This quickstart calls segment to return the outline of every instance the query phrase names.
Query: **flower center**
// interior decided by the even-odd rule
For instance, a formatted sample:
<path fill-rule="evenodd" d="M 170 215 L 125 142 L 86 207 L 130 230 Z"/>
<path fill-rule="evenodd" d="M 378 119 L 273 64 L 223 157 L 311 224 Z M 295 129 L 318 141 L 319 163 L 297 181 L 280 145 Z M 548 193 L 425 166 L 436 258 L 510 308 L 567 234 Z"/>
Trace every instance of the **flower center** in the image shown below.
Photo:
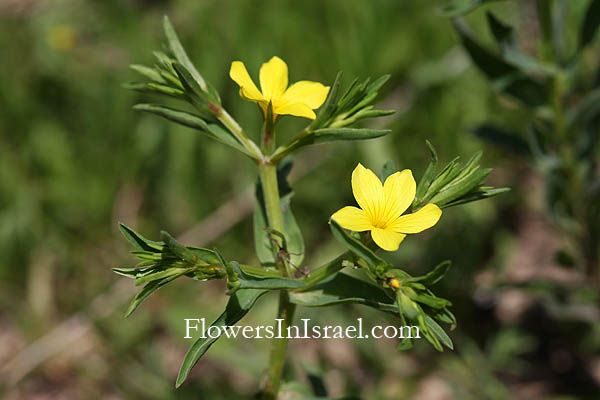
<path fill-rule="evenodd" d="M 373 218 L 372 221 L 372 225 L 376 228 L 385 229 L 387 225 L 386 221 L 384 219 L 380 218 Z"/>

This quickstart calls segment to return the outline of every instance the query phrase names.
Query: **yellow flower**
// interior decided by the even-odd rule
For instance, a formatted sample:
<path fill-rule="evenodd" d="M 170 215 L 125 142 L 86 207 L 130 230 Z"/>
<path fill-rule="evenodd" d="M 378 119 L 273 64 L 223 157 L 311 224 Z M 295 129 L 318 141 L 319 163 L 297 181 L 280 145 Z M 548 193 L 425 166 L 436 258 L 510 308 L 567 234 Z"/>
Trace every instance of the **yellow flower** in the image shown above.
<path fill-rule="evenodd" d="M 402 215 L 409 207 L 413 201 L 416 193 L 416 184 L 411 171 L 407 169 L 395 173 L 388 177 L 383 185 L 378 177 L 370 170 L 359 164 L 352 173 L 352 188 L 355 199 L 361 208 L 347 206 L 334 213 L 331 218 L 344 228 L 357 232 L 370 231 L 374 242 L 381 248 L 387 251 L 395 251 L 407 234 L 417 233 L 436 225 L 442 213 L 441 209 L 433 203 L 429 203 L 414 213 L 406 215 Z"/>
<path fill-rule="evenodd" d="M 67 51 L 73 48 L 75 44 L 76 38 L 75 32 L 71 26 L 67 25 L 58 25 L 51 28 L 47 35 L 47 40 L 50 47 L 56 50 L 63 51 Z"/>
<path fill-rule="evenodd" d="M 278 57 L 272 57 L 268 62 L 263 64 L 260 69 L 260 92 L 250 77 L 244 64 L 239 61 L 233 61 L 230 70 L 230 76 L 240 87 L 240 96 L 244 99 L 258 103 L 266 114 L 269 102 L 271 102 L 274 117 L 285 114 L 313 119 L 317 118 L 313 110 L 319 108 L 325 101 L 330 88 L 317 82 L 307 81 L 299 81 L 288 87 L 288 68 L 286 63 Z"/>

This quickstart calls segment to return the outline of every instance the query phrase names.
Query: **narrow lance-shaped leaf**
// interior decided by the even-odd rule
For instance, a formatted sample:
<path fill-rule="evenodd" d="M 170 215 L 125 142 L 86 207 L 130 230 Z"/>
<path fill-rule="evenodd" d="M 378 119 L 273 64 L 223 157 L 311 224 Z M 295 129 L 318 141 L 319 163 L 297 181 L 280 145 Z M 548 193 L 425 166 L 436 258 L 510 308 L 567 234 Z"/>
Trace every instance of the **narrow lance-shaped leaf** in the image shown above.
<path fill-rule="evenodd" d="M 452 341 L 445 331 L 441 328 L 437 322 L 427 315 L 424 318 L 425 322 L 430 330 L 441 342 L 443 344 L 447 347 L 452 350 L 454 349 Z"/>
<path fill-rule="evenodd" d="M 362 304 L 379 310 L 397 315 L 397 309 L 394 303 L 394 299 L 390 298 L 383 289 L 364 281 L 344 273 L 343 271 L 336 274 L 316 285 L 309 290 L 290 293 L 290 301 L 295 304 L 312 307 L 322 307 L 345 303 Z"/>
<path fill-rule="evenodd" d="M 165 231 L 161 231 L 161 238 L 172 252 L 178 257 L 188 263 L 194 265 L 198 263 L 199 261 L 198 257 L 184 246 L 176 241 L 169 233 Z"/>
<path fill-rule="evenodd" d="M 137 249 L 143 251 L 147 251 L 151 252 L 162 251 L 164 243 L 149 240 L 145 238 L 141 235 L 131 228 L 120 222 L 119 226 L 122 233 L 129 242 Z"/>
<path fill-rule="evenodd" d="M 143 288 L 132 300 L 125 315 L 126 318 L 131 315 L 143 301 L 156 291 L 165 285 L 188 272 L 188 270 L 182 270 L 170 276 L 168 276 L 162 279 L 153 281 L 147 284 Z"/>
<path fill-rule="evenodd" d="M 316 119 L 311 125 L 314 130 L 323 125 L 324 122 L 332 116 L 335 110 L 337 103 L 337 99 L 340 86 L 341 82 L 342 72 L 340 71 L 337 75 L 332 85 L 325 102 L 321 107 Z"/>
<path fill-rule="evenodd" d="M 243 318 L 253 306 L 259 297 L 266 293 L 268 290 L 261 290 L 247 289 L 238 291 L 230 297 L 225 310 L 210 326 L 216 326 L 221 328 L 225 326 L 233 326 Z M 200 338 L 193 343 L 186 355 L 180 368 L 176 381 L 176 387 L 181 386 L 188 376 L 191 370 L 215 341 L 222 336 L 223 331 L 217 338 L 212 338 L 206 334 L 206 338 Z"/>
<path fill-rule="evenodd" d="M 431 199 L 431 201 L 441 207 L 455 200 L 468 193 L 482 182 L 485 177 L 491 173 L 492 169 L 489 168 L 475 171 L 464 178 L 454 183 L 454 182 L 443 189 Z"/>
<path fill-rule="evenodd" d="M 231 260 L 230 264 L 232 268 L 236 273 L 240 283 L 238 290 L 247 289 L 266 289 L 270 290 L 287 289 L 297 289 L 302 287 L 306 284 L 303 281 L 281 277 L 274 277 L 256 276 L 244 271 L 237 262 Z"/>
<path fill-rule="evenodd" d="M 155 69 L 143 65 L 133 64 L 129 66 L 130 68 L 151 80 L 159 83 L 166 84 L 167 82 L 163 77 L 160 72 Z"/>
<path fill-rule="evenodd" d="M 413 205 L 419 204 L 422 200 L 430 186 L 435 176 L 437 169 L 438 160 L 438 156 L 436 151 L 432 144 L 426 139 L 426 143 L 430 151 L 431 155 L 431 160 L 426 169 L 421 179 L 418 184 L 414 201 Z"/>
<path fill-rule="evenodd" d="M 253 155 L 249 152 L 240 144 L 238 140 L 225 130 L 218 125 L 213 123 L 208 123 L 199 116 L 185 111 L 175 109 L 160 105 L 152 104 L 136 104 L 134 109 L 160 116 L 168 120 L 200 131 L 206 134 L 213 139 L 234 148 L 239 151 L 253 158 Z"/>
<path fill-rule="evenodd" d="M 311 144 L 317 144 L 338 141 L 343 141 L 364 140 L 376 138 L 389 134 L 392 130 L 385 129 L 353 128 L 321 128 L 313 132 L 313 133 L 302 140 L 302 145 Z"/>
<path fill-rule="evenodd" d="M 182 64 L 190 73 L 196 83 L 205 92 L 207 89 L 206 83 L 189 58 L 179 39 L 177 34 L 168 17 L 165 15 L 163 22 L 164 31 L 167 38 L 170 50 L 172 51 L 178 62 Z"/>
<path fill-rule="evenodd" d="M 421 276 L 408 279 L 408 281 L 413 282 L 417 282 L 428 286 L 433 285 L 441 280 L 447 273 L 451 266 L 451 261 L 447 260 L 439 264 L 431 271 L 426 274 Z"/>

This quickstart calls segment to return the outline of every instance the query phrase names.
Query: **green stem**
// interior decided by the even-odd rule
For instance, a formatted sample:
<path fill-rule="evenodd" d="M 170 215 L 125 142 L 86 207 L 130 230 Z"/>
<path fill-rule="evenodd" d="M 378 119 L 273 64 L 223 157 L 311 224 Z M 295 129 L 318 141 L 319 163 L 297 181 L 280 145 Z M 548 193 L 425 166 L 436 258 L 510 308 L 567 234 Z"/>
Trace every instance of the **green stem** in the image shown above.
<path fill-rule="evenodd" d="M 288 342 L 287 335 L 287 328 L 291 325 L 295 309 L 295 305 L 289 301 L 289 295 L 287 291 L 281 289 L 279 300 L 278 319 L 282 319 L 281 328 L 282 338 L 275 337 L 272 339 L 269 368 L 267 372 L 266 381 L 263 392 L 263 400 L 273 400 L 277 399 L 284 365 Z"/>
<path fill-rule="evenodd" d="M 218 110 L 215 110 L 215 114 L 219 120 L 234 136 L 257 160 L 263 160 L 264 156 L 261 151 L 259 147 L 247 136 L 241 127 L 233 117 L 223 108 L 219 107 Z"/>
<path fill-rule="evenodd" d="M 282 320 L 282 337 L 273 337 L 271 344 L 271 348 L 270 361 L 263 393 L 263 399 L 268 400 L 275 400 L 278 394 L 287 348 L 288 339 L 285 334 L 287 333 L 287 327 L 291 325 L 295 308 L 294 304 L 290 303 L 289 298 L 289 293 L 285 290 L 281 290 L 279 298 L 278 319 Z M 259 166 L 260 177 L 269 227 L 283 233 L 283 223 L 278 186 L 277 173 L 277 165 L 268 163 L 261 163 Z M 278 262 L 278 266 L 282 275 L 286 276 L 290 276 L 290 272 L 283 263 Z"/>
<path fill-rule="evenodd" d="M 268 226 L 273 229 L 283 233 L 283 219 L 280 204 L 280 199 L 277 176 L 277 165 L 261 163 L 259 166 L 260 179 L 264 197 L 268 223 Z"/>

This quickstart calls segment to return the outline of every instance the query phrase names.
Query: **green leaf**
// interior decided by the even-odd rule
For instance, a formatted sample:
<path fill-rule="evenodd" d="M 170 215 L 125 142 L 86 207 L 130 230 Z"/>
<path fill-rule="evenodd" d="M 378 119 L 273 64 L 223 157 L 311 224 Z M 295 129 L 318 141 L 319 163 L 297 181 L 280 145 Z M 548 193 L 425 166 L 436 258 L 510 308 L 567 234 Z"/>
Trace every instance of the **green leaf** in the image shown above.
<path fill-rule="evenodd" d="M 153 253 L 162 251 L 164 244 L 160 242 L 152 241 L 145 238 L 131 228 L 120 222 L 119 226 L 122 233 L 129 242 L 138 250 L 151 252 Z"/>
<path fill-rule="evenodd" d="M 142 302 L 157 290 L 179 277 L 183 275 L 189 271 L 187 270 L 182 270 L 175 274 L 171 275 L 159 280 L 155 280 L 145 285 L 143 288 L 132 300 L 124 317 L 129 317 L 137 308 Z"/>
<path fill-rule="evenodd" d="M 313 129 L 315 129 L 321 126 L 333 115 L 336 108 L 338 95 L 341 82 L 342 72 L 340 71 L 337 75 L 332 85 L 325 102 L 321 107 L 316 119 L 311 125 Z"/>
<path fill-rule="evenodd" d="M 315 131 L 304 140 L 312 144 L 316 144 L 336 141 L 359 140 L 363 140 L 377 138 L 388 134 L 392 131 L 388 129 L 349 128 L 322 128 Z"/>
<path fill-rule="evenodd" d="M 592 42 L 600 25 L 600 0 L 592 0 L 589 4 L 585 13 L 585 17 L 580 31 L 579 38 L 579 50 L 585 47 Z"/>
<path fill-rule="evenodd" d="M 206 83 L 189 58 L 179 39 L 177 34 L 172 25 L 168 17 L 164 15 L 163 25 L 164 31 L 171 51 L 179 63 L 183 65 L 189 72 L 194 81 L 203 91 L 207 90 Z"/>
<path fill-rule="evenodd" d="M 418 322 L 421 334 L 428 340 L 437 351 L 442 352 L 443 348 L 437 336 L 431 329 L 425 320 L 426 314 L 421 310 L 420 314 L 416 317 Z"/>
<path fill-rule="evenodd" d="M 455 329 L 456 325 L 456 318 L 454 315 L 449 309 L 445 308 L 445 309 L 438 310 L 434 309 L 430 310 L 429 314 L 436 320 L 451 325 L 450 329 L 452 330 Z"/>
<path fill-rule="evenodd" d="M 499 188 L 483 187 L 479 187 L 466 194 L 455 200 L 447 202 L 440 206 L 442 208 L 448 208 L 453 206 L 460 205 L 468 203 L 493 197 L 511 191 L 511 188 Z"/>
<path fill-rule="evenodd" d="M 408 281 L 413 282 L 417 282 L 428 286 L 433 285 L 440 281 L 446 274 L 450 268 L 452 262 L 448 260 L 443 262 L 442 262 L 436 266 L 433 270 L 426 274 L 421 276 L 408 279 Z"/>
<path fill-rule="evenodd" d="M 135 285 L 137 286 L 145 284 L 149 282 L 155 281 L 174 276 L 177 277 L 187 274 L 191 272 L 195 269 L 194 267 L 180 268 L 178 267 L 176 268 L 158 269 L 156 272 L 145 274 L 136 278 Z"/>
<path fill-rule="evenodd" d="M 364 281 L 344 273 L 340 272 L 314 286 L 309 290 L 298 292 L 290 292 L 290 301 L 295 304 L 311 307 L 322 307 L 345 303 L 362 304 L 379 310 L 397 315 L 397 309 L 392 298 L 389 297 L 383 289 Z"/>
<path fill-rule="evenodd" d="M 185 93 L 181 90 L 167 85 L 151 82 L 150 83 L 146 82 L 142 83 L 134 82 L 122 84 L 124 88 L 130 90 L 134 90 L 140 92 L 152 94 L 166 95 L 166 96 L 181 100 L 181 99 L 185 99 Z"/>
<path fill-rule="evenodd" d="M 236 273 L 237 273 L 240 285 L 238 290 L 245 289 L 265 289 L 269 290 L 288 289 L 297 289 L 306 285 L 303 281 L 281 277 L 269 277 L 253 275 L 250 273 L 243 270 L 237 262 L 231 261 L 229 264 Z"/>
<path fill-rule="evenodd" d="M 329 220 L 330 228 L 335 238 L 354 254 L 366 261 L 370 269 L 374 273 L 378 267 L 386 267 L 389 265 L 386 261 L 379 257 L 363 243 L 349 235 L 338 223 L 333 220 Z"/>
<path fill-rule="evenodd" d="M 405 294 L 404 295 L 404 290 L 396 290 L 396 302 L 398 309 L 399 314 L 404 316 L 409 319 L 412 320 L 417 317 L 420 311 L 421 311 L 419 306 Z"/>
<path fill-rule="evenodd" d="M 443 329 L 432 318 L 426 315 L 424 318 L 425 322 L 431 331 L 441 342 L 443 344 L 447 347 L 452 350 L 454 349 L 452 341 Z"/>
<path fill-rule="evenodd" d="M 188 99 L 195 107 L 198 112 L 200 112 L 203 118 L 209 120 L 215 119 L 214 106 L 210 103 L 214 102 L 207 95 L 193 78 L 191 73 L 181 64 L 174 61 L 173 66 L 182 84 Z"/>
<path fill-rule="evenodd" d="M 434 203 L 441 207 L 442 207 L 468 193 L 475 188 L 480 185 L 483 180 L 491 173 L 492 169 L 488 168 L 484 169 L 475 170 L 471 173 L 460 179 L 455 180 L 438 192 L 430 201 Z"/>
<path fill-rule="evenodd" d="M 367 87 L 366 92 L 368 94 L 377 93 L 384 85 L 384 84 L 388 82 L 391 77 L 391 75 L 389 74 L 385 74 L 380 77 L 374 81 Z"/>
<path fill-rule="evenodd" d="M 137 104 L 133 107 L 135 110 L 142 111 L 157 115 L 176 123 L 208 133 L 207 122 L 199 116 L 185 111 L 175 109 L 157 104 L 152 104 L 140 103 L 142 104 Z"/>
<path fill-rule="evenodd" d="M 405 351 L 410 349 L 413 347 L 413 343 L 411 338 L 401 338 L 396 348 L 399 351 Z"/>
<path fill-rule="evenodd" d="M 253 306 L 260 296 L 266 293 L 266 290 L 245 289 L 235 292 L 230 298 L 224 312 L 210 325 L 219 327 L 228 326 L 233 326 L 244 317 Z M 207 334 L 205 339 L 201 338 L 192 344 L 185 357 L 176 380 L 176 387 L 180 387 L 187 378 L 191 370 L 210 347 L 219 338 L 210 338 Z"/>
<path fill-rule="evenodd" d="M 432 144 L 426 139 L 426 143 L 431 153 L 431 160 L 426 169 L 421 179 L 418 184 L 414 201 L 413 205 L 420 203 L 428 190 L 435 176 L 437 169 L 438 160 L 438 156 L 436 151 Z"/>
<path fill-rule="evenodd" d="M 421 291 L 413 290 L 404 291 L 407 297 L 414 301 L 432 308 L 437 309 L 443 309 L 452 305 L 452 303 L 448 300 L 431 295 Z"/>
<path fill-rule="evenodd" d="M 196 265 L 200 261 L 196 255 L 184 246 L 177 242 L 169 233 L 165 231 L 161 231 L 161 237 L 171 251 L 179 258 L 192 265 Z"/>
<path fill-rule="evenodd" d="M 185 111 L 179 110 L 156 104 L 136 104 L 133 109 L 160 116 L 168 120 L 200 131 L 206 134 L 213 139 L 234 148 L 239 151 L 247 155 L 252 157 L 251 153 L 244 148 L 233 135 L 216 124 L 206 122 L 202 117 Z"/>
<path fill-rule="evenodd" d="M 135 64 L 130 65 L 130 67 L 133 70 L 148 78 L 149 79 L 158 83 L 166 84 L 167 82 L 163 77 L 160 72 L 152 68 L 146 66 Z"/>

